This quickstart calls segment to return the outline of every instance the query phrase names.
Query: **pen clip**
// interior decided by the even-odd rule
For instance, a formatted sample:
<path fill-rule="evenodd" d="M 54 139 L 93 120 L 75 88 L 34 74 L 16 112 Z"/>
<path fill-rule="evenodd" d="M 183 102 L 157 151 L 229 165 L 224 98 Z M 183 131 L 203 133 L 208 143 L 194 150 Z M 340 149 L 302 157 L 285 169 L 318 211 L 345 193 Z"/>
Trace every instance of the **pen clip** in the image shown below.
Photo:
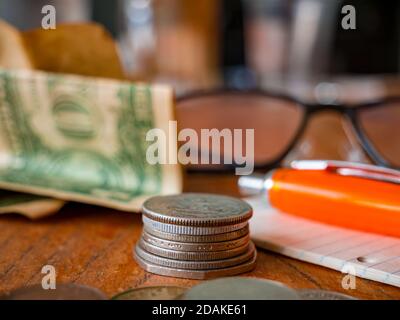
<path fill-rule="evenodd" d="M 338 174 L 342 176 L 346 176 L 355 177 L 392 183 L 400 184 L 400 171 L 383 167 L 367 164 L 352 162 L 328 160 L 299 160 L 293 161 L 290 165 L 291 169 L 304 170 L 324 170 Z"/>

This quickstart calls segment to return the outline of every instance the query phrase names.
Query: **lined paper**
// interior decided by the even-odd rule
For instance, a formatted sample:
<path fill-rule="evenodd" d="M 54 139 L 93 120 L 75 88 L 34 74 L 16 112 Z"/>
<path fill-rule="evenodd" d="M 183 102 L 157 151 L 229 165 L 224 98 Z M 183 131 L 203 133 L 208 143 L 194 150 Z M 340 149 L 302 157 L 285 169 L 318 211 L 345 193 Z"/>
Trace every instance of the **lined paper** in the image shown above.
<path fill-rule="evenodd" d="M 250 222 L 250 230 L 252 239 L 258 247 L 270 250 L 293 258 L 323 266 L 340 271 L 348 270 L 349 266 L 354 268 L 356 276 L 400 287 L 400 238 L 391 237 L 347 229 L 328 225 L 282 213 L 270 207 L 264 195 L 245 199 L 254 208 L 254 214 Z"/>

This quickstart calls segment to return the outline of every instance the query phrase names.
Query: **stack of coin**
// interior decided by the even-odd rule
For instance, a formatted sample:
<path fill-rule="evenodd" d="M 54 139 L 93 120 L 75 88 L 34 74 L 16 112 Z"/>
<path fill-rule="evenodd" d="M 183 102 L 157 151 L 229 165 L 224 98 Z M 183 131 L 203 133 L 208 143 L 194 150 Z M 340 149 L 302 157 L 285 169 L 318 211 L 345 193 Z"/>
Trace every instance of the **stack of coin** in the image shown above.
<path fill-rule="evenodd" d="M 246 202 L 231 197 L 207 194 L 188 193 L 174 196 L 157 196 L 146 201 L 143 206 L 143 233 L 134 250 L 135 259 L 141 267 L 150 272 L 167 276 L 195 279 L 206 279 L 234 275 L 249 271 L 254 268 L 256 257 L 255 245 L 250 241 L 248 221 L 252 215 L 252 209 Z"/>

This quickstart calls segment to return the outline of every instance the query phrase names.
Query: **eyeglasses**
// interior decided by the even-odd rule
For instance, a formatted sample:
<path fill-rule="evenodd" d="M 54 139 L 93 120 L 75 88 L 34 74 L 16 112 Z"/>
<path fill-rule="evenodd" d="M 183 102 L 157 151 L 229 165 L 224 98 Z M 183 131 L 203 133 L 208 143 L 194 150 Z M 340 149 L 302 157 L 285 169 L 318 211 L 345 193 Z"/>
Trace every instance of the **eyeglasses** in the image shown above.
<path fill-rule="evenodd" d="M 311 115 L 323 111 L 330 110 L 340 113 L 350 121 L 360 145 L 372 162 L 385 167 L 400 168 L 400 96 L 367 103 L 350 105 L 335 105 L 307 104 L 287 96 L 269 93 L 261 90 L 251 90 L 245 91 L 233 89 L 216 89 L 212 90 L 195 92 L 177 98 L 177 118 L 179 128 L 192 128 L 200 135 L 201 129 L 254 129 L 254 161 L 256 169 L 268 169 L 278 166 L 298 142 L 307 125 Z M 239 165 L 222 163 L 221 165 L 191 165 L 189 169 L 200 170 L 230 170 Z M 198 154 L 206 153 L 217 154 L 223 159 L 223 151 L 221 146 L 211 146 L 198 147 Z"/>

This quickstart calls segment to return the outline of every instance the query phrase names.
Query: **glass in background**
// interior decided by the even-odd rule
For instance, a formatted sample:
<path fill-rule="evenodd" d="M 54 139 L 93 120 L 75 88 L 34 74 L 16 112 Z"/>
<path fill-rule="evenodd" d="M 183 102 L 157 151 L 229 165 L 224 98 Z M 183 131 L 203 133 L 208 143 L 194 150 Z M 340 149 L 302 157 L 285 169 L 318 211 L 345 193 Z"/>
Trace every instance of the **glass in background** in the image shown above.
<path fill-rule="evenodd" d="M 287 53 L 289 40 L 289 5 L 287 0 L 245 0 L 245 20 L 244 27 L 246 55 L 246 62 L 249 68 L 251 69 L 258 79 L 262 78 L 277 79 L 281 78 L 286 69 L 287 61 Z"/>
<path fill-rule="evenodd" d="M 181 0 L 119 0 L 120 25 L 119 40 L 123 59 L 126 70 L 131 79 L 147 80 L 173 84 L 178 91 L 188 90 L 192 88 L 201 88 L 213 86 L 218 80 L 217 70 L 218 64 L 218 1 L 212 0 L 193 1 Z"/>
<path fill-rule="evenodd" d="M 317 43 L 317 38 L 320 33 L 327 35 L 327 28 L 320 30 L 322 13 L 327 13 L 325 9 L 337 0 L 325 2 L 317 0 L 245 0 L 245 41 L 247 64 L 254 74 L 259 86 L 271 91 L 283 92 L 297 97 L 302 100 L 307 101 L 315 99 L 316 92 L 313 91 L 313 85 L 309 85 L 310 77 L 315 74 L 316 70 L 321 70 L 325 60 L 321 53 L 315 67 L 314 58 L 314 49 Z M 348 138 L 343 128 L 344 124 L 341 117 L 330 112 L 325 114 L 320 114 L 311 120 L 301 140 L 285 159 L 286 164 L 296 159 L 310 159 L 323 158 L 355 160 L 359 160 L 361 153 L 352 137 Z M 331 87 L 327 84 L 322 86 L 318 98 L 327 100 L 327 97 L 333 100 L 337 98 L 337 87 Z M 333 16 L 328 13 L 329 17 Z"/>
<path fill-rule="evenodd" d="M 398 18 L 400 14 L 400 3 L 396 2 L 385 3 L 372 0 L 351 0 L 347 1 L 337 0 L 243 0 L 245 7 L 245 35 L 247 65 L 257 77 L 261 86 L 277 86 L 278 82 L 286 89 L 298 86 L 302 86 L 335 77 L 358 77 L 363 80 L 365 76 L 377 76 L 398 75 L 400 68 L 399 52 L 400 48 L 400 24 Z M 341 9 L 346 5 L 351 5 L 355 8 L 356 30 L 345 30 L 342 26 L 342 20 L 345 16 Z"/>

